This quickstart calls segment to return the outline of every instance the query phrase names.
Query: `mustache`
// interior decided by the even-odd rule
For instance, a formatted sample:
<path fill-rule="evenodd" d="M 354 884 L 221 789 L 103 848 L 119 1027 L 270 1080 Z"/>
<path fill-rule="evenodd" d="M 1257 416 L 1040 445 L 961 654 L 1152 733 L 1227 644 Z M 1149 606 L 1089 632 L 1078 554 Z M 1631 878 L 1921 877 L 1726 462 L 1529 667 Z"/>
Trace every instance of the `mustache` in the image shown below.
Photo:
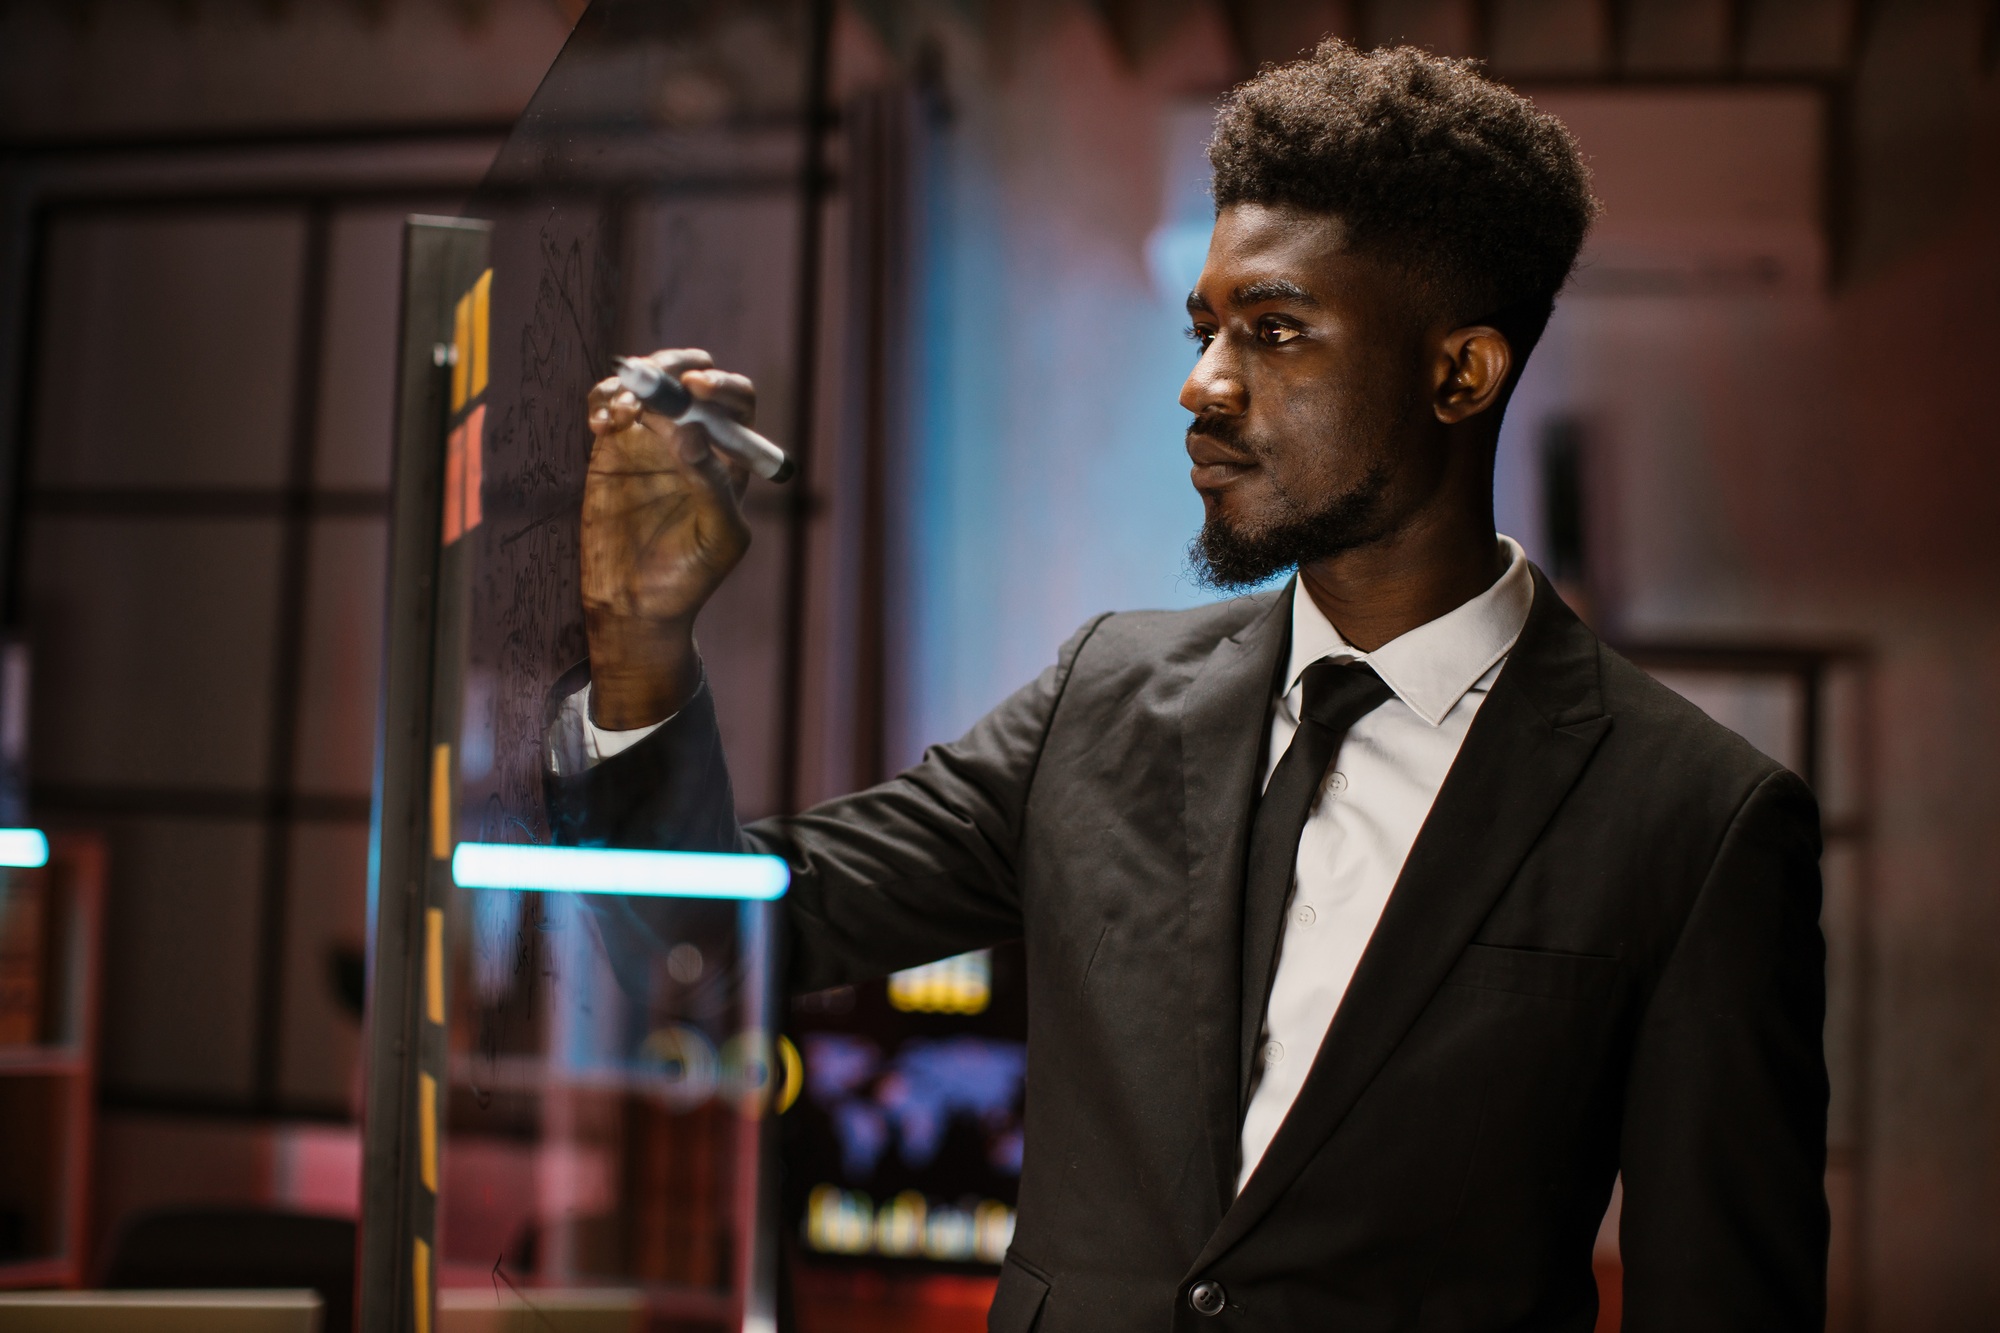
<path fill-rule="evenodd" d="M 1186 427 L 1186 437 L 1190 440 L 1199 437 L 1208 438 L 1253 455 L 1261 454 L 1249 437 L 1241 417 L 1211 416 L 1198 416 Z"/>

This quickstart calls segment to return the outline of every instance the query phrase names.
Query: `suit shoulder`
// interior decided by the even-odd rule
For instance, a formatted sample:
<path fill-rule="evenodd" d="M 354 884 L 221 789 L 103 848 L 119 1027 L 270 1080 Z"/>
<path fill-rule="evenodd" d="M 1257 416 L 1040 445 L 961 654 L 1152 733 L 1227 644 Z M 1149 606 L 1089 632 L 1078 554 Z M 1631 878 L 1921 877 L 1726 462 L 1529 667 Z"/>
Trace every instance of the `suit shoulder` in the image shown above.
<path fill-rule="evenodd" d="M 1271 609 L 1286 589 L 1278 588 L 1191 608 L 1175 610 L 1143 610 L 1105 614 L 1093 623 L 1078 650 L 1077 670 L 1116 672 L 1130 667 L 1159 668 L 1206 658 L 1221 640 L 1237 634 Z"/>
<path fill-rule="evenodd" d="M 1783 765 L 1683 696 L 1606 645 L 1599 646 L 1603 703 L 1623 748 L 1638 749 L 1655 768 L 1659 780 L 1693 782 L 1711 791 L 1726 790 L 1744 794 L 1773 775 L 1786 771 Z"/>

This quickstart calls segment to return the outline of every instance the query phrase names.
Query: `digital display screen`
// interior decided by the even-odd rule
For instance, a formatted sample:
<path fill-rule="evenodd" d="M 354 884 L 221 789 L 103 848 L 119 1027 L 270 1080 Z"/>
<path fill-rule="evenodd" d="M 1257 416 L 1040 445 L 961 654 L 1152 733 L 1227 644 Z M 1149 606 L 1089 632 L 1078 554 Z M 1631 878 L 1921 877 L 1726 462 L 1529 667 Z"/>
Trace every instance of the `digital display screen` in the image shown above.
<path fill-rule="evenodd" d="M 792 1002 L 790 1033 L 804 1064 L 804 1091 L 784 1119 L 786 1203 L 796 1239 L 809 1261 L 938 1266 L 974 1271 L 998 1266 L 1011 1239 L 1021 1162 L 1025 1055 L 1025 996 L 1021 947 L 1013 944 L 907 970 L 883 981 L 803 995 Z"/>

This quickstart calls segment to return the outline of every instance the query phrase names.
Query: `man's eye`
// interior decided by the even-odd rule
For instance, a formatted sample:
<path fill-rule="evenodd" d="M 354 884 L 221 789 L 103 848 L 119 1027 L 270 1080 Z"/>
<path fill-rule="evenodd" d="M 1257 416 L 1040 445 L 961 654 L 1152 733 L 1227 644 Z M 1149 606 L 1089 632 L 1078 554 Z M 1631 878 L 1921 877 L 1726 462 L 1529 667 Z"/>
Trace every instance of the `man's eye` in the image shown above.
<path fill-rule="evenodd" d="M 1266 321 L 1260 326 L 1259 333 L 1260 339 L 1270 345 L 1283 345 L 1301 336 L 1301 331 L 1289 325 L 1275 321 Z"/>
<path fill-rule="evenodd" d="M 1199 348 L 1205 351 L 1213 341 L 1215 336 L 1215 330 L 1194 326 L 1190 326 L 1184 330 L 1184 335 L 1191 341 L 1197 344 Z"/>

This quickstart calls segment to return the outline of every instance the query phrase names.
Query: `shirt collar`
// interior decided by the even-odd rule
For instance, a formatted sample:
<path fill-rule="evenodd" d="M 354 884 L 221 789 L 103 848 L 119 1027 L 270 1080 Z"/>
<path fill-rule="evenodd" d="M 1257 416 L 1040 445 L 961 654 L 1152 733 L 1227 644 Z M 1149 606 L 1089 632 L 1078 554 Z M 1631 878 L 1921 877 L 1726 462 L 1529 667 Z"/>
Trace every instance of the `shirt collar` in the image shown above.
<path fill-rule="evenodd" d="M 1300 579 L 1294 585 L 1291 648 L 1285 692 L 1295 689 L 1305 668 L 1324 658 L 1368 663 L 1399 698 L 1430 725 L 1440 725 L 1462 697 L 1471 690 L 1508 654 L 1524 627 L 1534 595 L 1533 581 L 1523 549 L 1510 537 L 1497 538 L 1508 557 L 1507 569 L 1487 590 L 1436 619 L 1413 629 L 1368 654 L 1348 644 L 1315 604 Z"/>

